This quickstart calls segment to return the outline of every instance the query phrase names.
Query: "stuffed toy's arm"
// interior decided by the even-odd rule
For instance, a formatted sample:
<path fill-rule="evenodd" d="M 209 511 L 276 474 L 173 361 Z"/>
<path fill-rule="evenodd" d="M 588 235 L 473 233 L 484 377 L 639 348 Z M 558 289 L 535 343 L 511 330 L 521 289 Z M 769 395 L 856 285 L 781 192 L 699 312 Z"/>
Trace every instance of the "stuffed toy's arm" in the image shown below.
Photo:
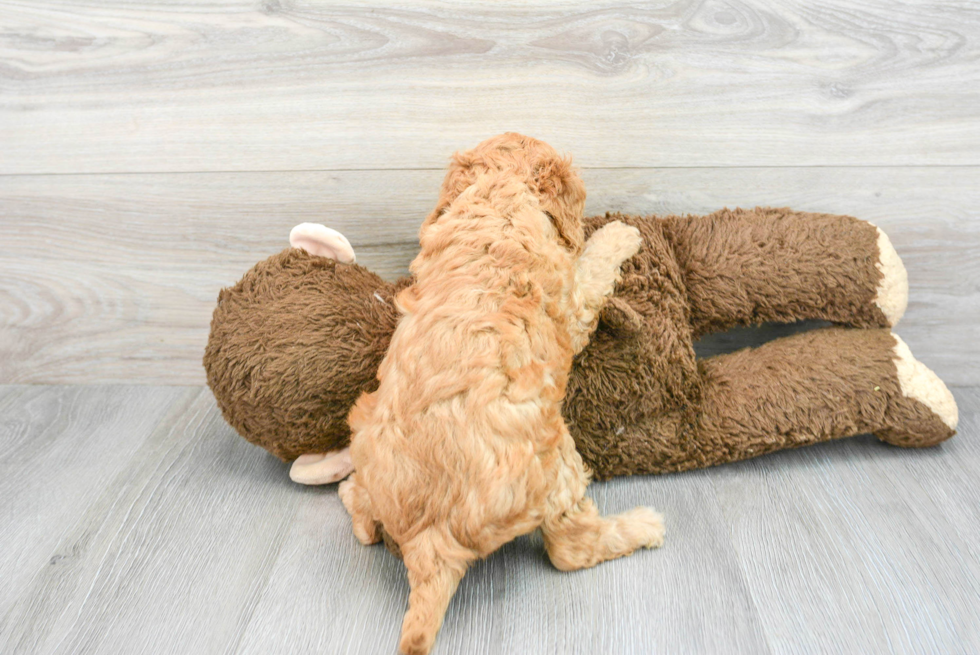
<path fill-rule="evenodd" d="M 311 453 L 302 455 L 295 460 L 290 469 L 290 478 L 299 484 L 315 485 L 335 483 L 348 476 L 353 470 L 348 446 L 342 449 L 319 453 Z M 351 245 L 344 235 L 337 231 L 319 224 L 303 223 L 291 229 L 289 241 L 292 247 L 304 250 L 311 254 L 326 257 L 344 263 L 355 263 L 355 254 Z"/>
<path fill-rule="evenodd" d="M 642 335 L 643 325 L 643 317 L 623 299 L 613 296 L 608 299 L 599 316 L 599 324 L 609 330 L 619 338 L 638 337 Z"/>

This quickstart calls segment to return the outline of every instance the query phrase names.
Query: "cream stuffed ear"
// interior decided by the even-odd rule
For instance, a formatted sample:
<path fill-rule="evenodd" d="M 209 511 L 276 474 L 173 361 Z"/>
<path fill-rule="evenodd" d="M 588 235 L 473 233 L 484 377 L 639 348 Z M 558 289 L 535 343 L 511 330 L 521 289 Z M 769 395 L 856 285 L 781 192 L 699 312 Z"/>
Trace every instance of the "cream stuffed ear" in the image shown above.
<path fill-rule="evenodd" d="M 323 453 L 302 455 L 293 462 L 290 471 L 290 478 L 295 482 L 307 485 L 318 485 L 335 483 L 347 476 L 354 471 L 349 448 Z"/>
<path fill-rule="evenodd" d="M 319 224 L 309 223 L 303 223 L 296 226 L 291 230 L 289 240 L 291 247 L 302 249 L 311 254 L 330 258 L 343 263 L 355 263 L 355 255 L 352 247 L 348 240 L 339 232 Z"/>

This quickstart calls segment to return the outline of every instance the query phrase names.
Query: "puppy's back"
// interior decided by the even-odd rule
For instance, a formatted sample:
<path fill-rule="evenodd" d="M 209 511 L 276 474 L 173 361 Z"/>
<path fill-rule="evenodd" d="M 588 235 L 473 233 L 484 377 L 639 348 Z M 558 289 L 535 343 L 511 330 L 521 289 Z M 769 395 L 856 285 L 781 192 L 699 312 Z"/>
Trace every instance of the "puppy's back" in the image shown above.
<path fill-rule="evenodd" d="M 417 282 L 397 297 L 403 315 L 379 372 L 379 391 L 360 401 L 351 415 L 354 463 L 360 479 L 372 492 L 372 501 L 386 530 L 400 543 L 427 526 L 444 522 L 461 544 L 485 554 L 537 525 L 549 468 L 540 456 L 554 446 L 561 428 L 560 403 L 571 362 L 571 349 L 561 310 L 572 272 L 571 255 L 558 244 L 553 227 L 526 185 L 506 174 L 484 175 L 420 236 L 422 251 L 411 266 Z"/>

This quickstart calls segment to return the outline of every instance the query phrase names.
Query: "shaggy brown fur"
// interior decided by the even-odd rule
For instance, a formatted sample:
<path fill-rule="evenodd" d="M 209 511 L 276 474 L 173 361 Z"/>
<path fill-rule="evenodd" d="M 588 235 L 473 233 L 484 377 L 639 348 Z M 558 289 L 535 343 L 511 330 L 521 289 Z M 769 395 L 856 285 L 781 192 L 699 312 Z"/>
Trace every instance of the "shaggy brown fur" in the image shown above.
<path fill-rule="evenodd" d="M 662 518 L 644 508 L 604 520 L 585 493 L 588 477 L 560 413 L 573 355 L 585 346 L 606 298 L 612 294 L 621 263 L 637 252 L 641 243 L 638 231 L 614 221 L 596 232 L 585 247 L 580 216 L 585 196 L 584 187 L 565 160 L 544 143 L 511 133 L 489 140 L 454 160 L 445 188 L 449 197 L 423 225 L 420 235 L 421 252 L 410 266 L 416 281 L 396 296 L 401 316 L 379 371 L 379 388 L 359 399 L 351 413 L 353 474 L 340 486 L 340 496 L 351 515 L 355 534 L 364 544 L 377 542 L 381 527 L 400 548 L 412 591 L 402 629 L 401 652 L 421 655 L 430 651 L 450 600 L 467 567 L 518 536 L 542 528 L 549 557 L 560 570 L 580 569 L 663 542 Z"/>
<path fill-rule="evenodd" d="M 393 286 L 360 266 L 341 264 L 291 248 L 257 264 L 236 286 L 220 291 L 204 360 L 209 384 L 227 421 L 245 438 L 287 461 L 306 453 L 333 450 L 349 443 L 347 416 L 360 393 L 377 389 L 377 372 L 389 343 L 398 316 L 392 298 L 411 282 L 407 278 Z"/>
<path fill-rule="evenodd" d="M 574 367 L 565 404 L 566 419 L 583 458 L 599 479 L 641 472 L 671 472 L 734 461 L 780 449 L 869 432 L 898 445 L 927 447 L 954 434 L 926 405 L 902 395 L 893 361 L 895 342 L 887 330 L 826 329 L 782 339 L 763 346 L 700 361 L 695 358 L 692 340 L 715 329 L 772 321 L 819 319 L 860 327 L 889 327 L 873 300 L 879 280 L 876 227 L 852 217 L 759 209 L 752 212 L 724 210 L 708 217 L 668 217 L 660 221 L 610 214 L 600 221 L 619 220 L 641 228 L 645 249 L 624 265 L 615 305 L 608 309 L 606 319 Z"/>
<path fill-rule="evenodd" d="M 696 337 L 724 327 L 774 321 L 821 319 L 859 328 L 888 328 L 888 322 L 872 301 L 881 276 L 875 227 L 855 218 L 778 209 L 724 210 L 705 216 L 641 217 L 610 215 L 585 220 L 586 235 L 614 219 L 639 227 L 645 247 L 623 267 L 623 278 L 588 347 L 575 358 L 562 411 L 581 455 L 597 477 L 677 471 L 737 460 L 784 448 L 868 432 L 901 446 L 928 446 L 954 434 L 930 409 L 899 391 L 887 330 L 828 329 L 780 340 L 758 348 L 698 362 L 691 346 Z M 358 393 L 375 388 L 374 376 L 397 320 L 389 299 L 408 279 L 389 285 L 358 265 L 341 265 L 289 249 L 259 264 L 219 298 L 205 361 L 209 382 L 228 421 L 246 438 L 284 459 L 339 448 L 350 440 L 344 418 Z"/>
<path fill-rule="evenodd" d="M 877 269 L 877 230 L 869 223 L 844 216 L 793 212 L 783 209 L 757 209 L 751 212 L 722 210 L 705 219 L 671 216 L 658 223 L 665 242 L 657 258 L 676 261 L 687 294 L 683 301 L 689 309 L 693 339 L 738 325 L 793 321 L 813 317 L 857 327 L 885 327 L 889 325 L 881 310 L 874 304 L 876 287 L 882 276 Z"/>

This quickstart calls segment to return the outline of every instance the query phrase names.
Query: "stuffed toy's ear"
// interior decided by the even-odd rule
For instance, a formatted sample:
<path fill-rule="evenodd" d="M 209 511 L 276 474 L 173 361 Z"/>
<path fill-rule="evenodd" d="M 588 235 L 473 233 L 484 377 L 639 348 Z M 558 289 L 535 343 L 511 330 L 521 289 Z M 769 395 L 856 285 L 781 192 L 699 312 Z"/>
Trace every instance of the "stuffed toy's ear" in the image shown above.
<path fill-rule="evenodd" d="M 304 250 L 313 255 L 327 257 L 343 263 L 355 263 L 355 255 L 352 247 L 348 240 L 339 232 L 319 224 L 309 223 L 303 223 L 294 227 L 290 233 L 289 242 L 292 247 Z"/>
<path fill-rule="evenodd" d="M 308 454 L 302 455 L 293 462 L 290 471 L 290 478 L 295 482 L 307 485 L 319 485 L 337 482 L 347 477 L 354 469 L 350 456 L 350 451 L 348 447 L 343 449 L 320 454 Z"/>

